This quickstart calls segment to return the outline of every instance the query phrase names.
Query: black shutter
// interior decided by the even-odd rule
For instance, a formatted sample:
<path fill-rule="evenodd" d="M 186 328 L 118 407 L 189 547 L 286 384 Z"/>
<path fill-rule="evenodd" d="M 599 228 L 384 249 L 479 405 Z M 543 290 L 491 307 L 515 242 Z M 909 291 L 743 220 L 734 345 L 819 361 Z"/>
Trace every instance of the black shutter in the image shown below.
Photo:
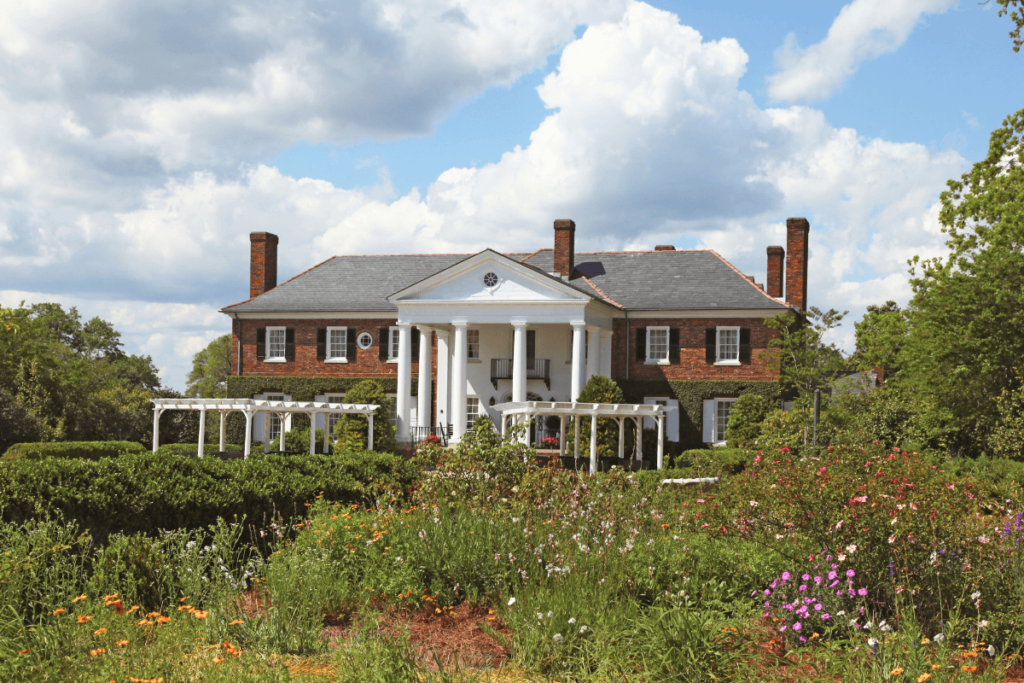
<path fill-rule="evenodd" d="M 741 363 L 751 363 L 750 328 L 741 328 L 739 336 L 739 359 Z"/>
<path fill-rule="evenodd" d="M 295 332 L 294 328 L 286 328 L 285 357 L 286 361 L 295 361 Z"/>
<path fill-rule="evenodd" d="M 414 327 L 412 330 L 412 341 L 411 358 L 413 362 L 418 362 L 420 343 L 420 333 L 419 329 Z"/>
<path fill-rule="evenodd" d="M 636 360 L 639 362 L 646 362 L 646 344 L 647 340 L 646 333 L 646 328 L 638 328 L 636 331 Z"/>
<path fill-rule="evenodd" d="M 526 349 L 527 367 L 530 368 L 534 366 L 536 342 L 536 332 L 533 330 L 527 330 Z"/>
<path fill-rule="evenodd" d="M 322 361 L 326 360 L 327 354 L 327 328 L 317 328 L 317 357 L 318 361 Z"/>
<path fill-rule="evenodd" d="M 715 328 L 706 328 L 706 362 L 712 364 L 716 362 L 717 358 L 717 337 Z"/>
<path fill-rule="evenodd" d="M 379 361 L 387 361 L 389 357 L 389 349 L 390 339 L 389 328 L 385 327 L 386 328 L 379 328 L 378 332 L 379 338 L 378 337 L 379 347 Z"/>
<path fill-rule="evenodd" d="M 680 361 L 679 328 L 672 327 L 669 331 L 669 362 L 677 365 Z"/>
<path fill-rule="evenodd" d="M 258 361 L 262 361 L 265 359 L 266 337 L 266 327 L 262 328 L 258 328 L 257 331 L 256 356 Z"/>
<path fill-rule="evenodd" d="M 357 332 L 355 328 L 350 327 L 346 329 L 346 338 L 347 342 L 346 357 L 349 362 L 352 362 L 356 360 L 357 348 L 356 338 L 357 336 Z"/>

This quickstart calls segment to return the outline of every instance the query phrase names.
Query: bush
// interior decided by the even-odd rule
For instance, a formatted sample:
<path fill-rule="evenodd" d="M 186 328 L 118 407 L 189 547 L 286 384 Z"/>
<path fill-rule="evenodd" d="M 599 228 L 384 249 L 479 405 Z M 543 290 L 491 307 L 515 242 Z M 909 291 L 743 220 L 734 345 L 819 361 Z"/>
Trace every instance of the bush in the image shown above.
<path fill-rule="evenodd" d="M 197 454 L 198 450 L 198 444 L 177 443 L 161 445 L 156 452 L 157 455 L 193 456 Z M 204 445 L 204 455 L 208 455 L 219 452 L 219 440 L 212 444 L 208 440 Z M 234 444 L 225 444 L 225 451 L 244 451 L 244 445 Z M 261 452 L 263 445 L 259 445 Z"/>
<path fill-rule="evenodd" d="M 711 449 L 695 449 L 682 452 L 675 460 L 675 467 L 686 468 L 691 473 L 685 476 L 694 477 L 710 477 L 741 473 L 755 458 L 755 451 L 735 448 L 713 448 Z"/>
<path fill-rule="evenodd" d="M 309 439 L 310 435 L 308 427 L 298 429 L 294 428 L 291 430 L 283 433 L 285 441 L 285 446 L 283 450 L 290 453 L 298 452 L 308 454 L 309 448 Z M 315 453 L 323 453 L 324 429 L 317 429 L 315 447 Z M 280 436 L 272 441 L 269 447 L 269 452 L 277 452 L 281 451 Z"/>
<path fill-rule="evenodd" d="M 327 499 L 341 502 L 367 504 L 388 490 L 404 491 L 416 480 L 411 466 L 393 455 L 364 451 L 351 451 L 329 456 L 286 456 L 255 454 L 247 460 L 198 459 L 156 454 L 134 454 L 94 461 L 57 459 L 12 461 L 0 468 L 0 509 L 4 521 L 19 524 L 37 517 L 41 510 L 58 510 L 102 539 L 112 533 L 152 533 L 159 529 L 193 529 L 214 524 L 217 520 L 245 516 L 252 523 L 262 523 L 279 513 L 286 517 L 305 512 L 304 504 L 322 493 Z"/>
<path fill-rule="evenodd" d="M 768 412 L 768 404 L 762 395 L 750 393 L 740 396 L 734 404 L 729 414 L 726 436 L 728 446 L 732 448 L 748 448 L 754 446 L 757 439 L 761 433 L 761 424 L 764 420 Z"/>
<path fill-rule="evenodd" d="M 124 454 L 136 454 L 145 452 L 146 448 L 137 442 L 117 441 L 102 441 L 98 442 L 65 442 L 21 443 L 13 445 L 5 453 L 2 460 L 9 461 L 22 459 L 31 460 L 39 460 L 47 458 L 98 460 L 102 458 L 115 457 Z"/>
<path fill-rule="evenodd" d="M 624 395 L 621 389 L 613 380 L 601 375 L 594 375 L 588 381 L 582 390 L 577 400 L 581 403 L 624 403 Z M 612 418 L 598 418 L 597 458 L 618 458 L 618 423 Z M 579 452 L 581 458 L 589 458 L 590 450 L 591 417 L 575 418 L 580 420 L 580 443 Z M 574 451 L 575 429 L 567 419 L 565 436 L 566 452 L 571 455 Z M 645 440 L 643 452 L 647 455 L 655 451 L 647 451 L 647 444 Z M 624 455 L 629 457 L 630 448 Z M 627 429 L 627 433 L 632 433 L 632 429 Z M 652 443 L 656 444 L 656 435 Z"/>
<path fill-rule="evenodd" d="M 354 404 L 375 404 L 379 406 L 374 412 L 373 447 L 375 451 L 392 452 L 396 451 L 395 428 L 390 419 L 391 398 L 387 396 L 381 386 L 373 380 L 365 380 L 352 387 L 345 395 L 345 403 Z M 345 415 L 336 422 L 334 434 L 335 445 L 341 449 L 350 448 L 364 449 L 367 445 L 367 417 L 360 415 Z"/>

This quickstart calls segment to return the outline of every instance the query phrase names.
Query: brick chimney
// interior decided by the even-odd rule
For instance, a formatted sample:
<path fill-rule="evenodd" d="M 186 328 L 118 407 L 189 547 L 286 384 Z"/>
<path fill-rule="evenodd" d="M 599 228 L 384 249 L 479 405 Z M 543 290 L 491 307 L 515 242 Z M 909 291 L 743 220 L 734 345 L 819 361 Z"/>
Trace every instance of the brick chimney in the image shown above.
<path fill-rule="evenodd" d="M 768 295 L 776 298 L 782 298 L 783 294 L 783 283 L 785 252 L 782 246 L 769 246 L 767 249 L 767 291 Z"/>
<path fill-rule="evenodd" d="M 571 277 L 574 267 L 574 245 L 575 225 L 574 221 L 566 219 L 559 219 L 554 221 L 555 242 L 554 247 L 554 272 L 566 278 Z"/>
<path fill-rule="evenodd" d="M 250 234 L 251 249 L 250 270 L 250 299 L 258 296 L 276 287 L 277 283 L 277 259 L 278 237 L 272 233 L 262 232 L 255 232 Z"/>
<path fill-rule="evenodd" d="M 666 251 L 675 251 L 675 247 L 672 245 L 655 245 L 655 252 Z"/>
<path fill-rule="evenodd" d="M 806 218 L 787 218 L 787 255 L 785 269 L 785 287 L 786 303 L 802 312 L 806 312 L 807 304 L 807 297 L 808 237 L 810 226 Z"/>

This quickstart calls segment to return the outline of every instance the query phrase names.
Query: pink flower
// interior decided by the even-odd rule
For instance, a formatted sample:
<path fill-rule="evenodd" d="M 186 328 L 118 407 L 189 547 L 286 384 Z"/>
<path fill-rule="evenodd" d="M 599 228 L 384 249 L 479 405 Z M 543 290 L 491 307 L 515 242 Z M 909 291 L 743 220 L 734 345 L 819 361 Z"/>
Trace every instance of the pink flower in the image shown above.
<path fill-rule="evenodd" d="M 807 585 L 803 584 L 799 586 L 799 590 L 802 591 L 806 591 L 807 589 Z"/>
<path fill-rule="evenodd" d="M 867 594 L 867 589 L 865 588 L 861 588 L 856 592 L 861 596 L 866 596 Z"/>
<path fill-rule="evenodd" d="M 800 631 L 802 627 L 801 623 L 799 622 L 795 622 L 792 627 L 794 631 Z"/>
<path fill-rule="evenodd" d="M 852 578 L 856 575 L 854 570 L 853 569 L 849 569 L 848 571 L 847 569 L 846 575 L 848 578 Z"/>

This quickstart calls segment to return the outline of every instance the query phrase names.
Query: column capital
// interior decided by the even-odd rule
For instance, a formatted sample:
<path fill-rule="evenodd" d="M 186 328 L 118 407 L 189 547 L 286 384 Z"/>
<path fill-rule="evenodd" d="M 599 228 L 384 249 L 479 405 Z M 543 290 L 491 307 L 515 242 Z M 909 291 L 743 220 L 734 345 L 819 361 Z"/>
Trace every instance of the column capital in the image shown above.
<path fill-rule="evenodd" d="M 614 333 L 610 330 L 608 330 L 601 329 L 600 334 L 602 338 L 611 337 Z"/>
<path fill-rule="evenodd" d="M 398 321 L 396 324 L 397 327 L 402 328 L 411 328 L 413 325 L 413 323 L 404 321 Z"/>
<path fill-rule="evenodd" d="M 464 320 L 455 320 L 451 322 L 452 326 L 456 328 L 464 328 L 468 326 L 468 321 Z"/>
<path fill-rule="evenodd" d="M 568 323 L 574 328 L 586 328 L 587 326 L 586 322 L 582 320 L 575 320 Z"/>
<path fill-rule="evenodd" d="M 527 327 L 529 323 L 526 320 L 518 319 L 516 320 L 511 320 L 510 323 L 512 326 L 517 328 L 522 327 Z"/>

